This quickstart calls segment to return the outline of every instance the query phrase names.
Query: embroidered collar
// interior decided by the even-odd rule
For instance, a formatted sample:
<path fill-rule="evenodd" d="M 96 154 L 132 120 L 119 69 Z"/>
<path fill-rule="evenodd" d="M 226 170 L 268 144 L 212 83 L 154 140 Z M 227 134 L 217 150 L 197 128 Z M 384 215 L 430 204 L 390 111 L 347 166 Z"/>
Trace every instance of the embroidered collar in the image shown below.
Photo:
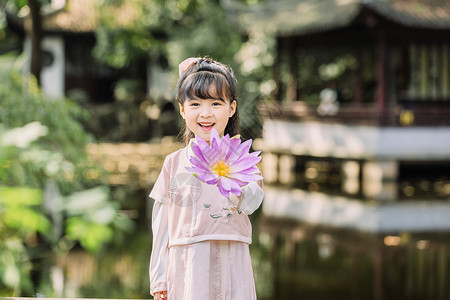
<path fill-rule="evenodd" d="M 189 141 L 187 148 L 186 146 L 187 150 L 186 153 L 188 161 L 191 156 L 195 156 L 195 155 L 192 149 L 192 143 L 195 143 L 195 138 L 191 138 Z"/>

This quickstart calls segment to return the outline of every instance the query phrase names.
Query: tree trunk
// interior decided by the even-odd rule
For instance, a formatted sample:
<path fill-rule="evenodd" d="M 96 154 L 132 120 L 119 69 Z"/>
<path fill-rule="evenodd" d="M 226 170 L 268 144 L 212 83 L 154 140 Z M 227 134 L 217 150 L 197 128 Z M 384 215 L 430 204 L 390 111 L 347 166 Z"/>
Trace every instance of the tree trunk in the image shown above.
<path fill-rule="evenodd" d="M 39 85 L 40 83 L 40 75 L 42 66 L 41 51 L 42 27 L 40 10 L 41 6 L 38 0 L 29 0 L 28 3 L 30 10 L 31 17 L 32 21 L 31 36 L 31 41 L 32 45 L 31 52 L 31 56 L 30 71 L 32 75 L 34 75 Z"/>

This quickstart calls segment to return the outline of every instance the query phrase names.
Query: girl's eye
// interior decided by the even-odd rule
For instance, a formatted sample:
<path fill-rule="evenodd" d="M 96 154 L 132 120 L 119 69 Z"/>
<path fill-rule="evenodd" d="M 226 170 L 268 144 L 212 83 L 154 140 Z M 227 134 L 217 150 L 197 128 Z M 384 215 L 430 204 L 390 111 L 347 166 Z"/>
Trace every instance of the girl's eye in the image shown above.
<path fill-rule="evenodd" d="M 198 103 L 193 102 L 189 104 L 191 105 L 189 106 L 200 106 L 200 104 Z"/>
<path fill-rule="evenodd" d="M 213 102 L 214 103 L 211 105 L 215 106 L 219 106 L 223 104 L 220 102 Z"/>

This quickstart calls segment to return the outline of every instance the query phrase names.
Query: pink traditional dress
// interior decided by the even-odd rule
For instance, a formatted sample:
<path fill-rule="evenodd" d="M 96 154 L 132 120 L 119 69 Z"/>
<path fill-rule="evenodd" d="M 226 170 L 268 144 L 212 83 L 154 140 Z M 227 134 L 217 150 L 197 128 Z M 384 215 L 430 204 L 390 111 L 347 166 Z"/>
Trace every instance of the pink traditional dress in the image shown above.
<path fill-rule="evenodd" d="M 217 186 L 209 185 L 199 180 L 184 168 L 190 164 L 189 157 L 193 155 L 190 145 L 167 156 L 160 174 L 150 194 L 155 201 L 152 214 L 153 245 L 150 263 L 150 291 L 152 295 L 157 292 L 167 290 L 169 300 L 247 300 L 256 299 L 256 294 L 249 248 L 251 242 L 252 228 L 248 216 L 256 210 L 262 202 L 264 194 L 262 189 L 257 183 L 252 182 L 245 186 L 240 200 L 232 194 L 229 199 L 221 195 Z"/>

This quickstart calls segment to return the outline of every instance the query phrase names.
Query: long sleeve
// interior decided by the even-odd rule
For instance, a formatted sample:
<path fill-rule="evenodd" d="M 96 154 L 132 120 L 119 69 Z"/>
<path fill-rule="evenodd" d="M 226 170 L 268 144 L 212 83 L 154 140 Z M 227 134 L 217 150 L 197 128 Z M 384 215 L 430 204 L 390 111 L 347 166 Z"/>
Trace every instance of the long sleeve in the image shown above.
<path fill-rule="evenodd" d="M 167 290 L 166 276 L 168 265 L 168 244 L 169 240 L 168 227 L 168 206 L 158 201 L 155 201 L 152 212 L 152 221 L 153 243 L 150 261 L 149 276 L 150 274 L 150 292 L 152 295 L 157 292 Z"/>
<path fill-rule="evenodd" d="M 264 197 L 264 193 L 262 187 L 258 183 L 254 182 L 249 182 L 246 186 L 242 188 L 242 193 L 240 197 L 230 194 L 230 201 L 242 212 L 247 215 L 251 214 L 258 209 L 262 202 Z"/>

